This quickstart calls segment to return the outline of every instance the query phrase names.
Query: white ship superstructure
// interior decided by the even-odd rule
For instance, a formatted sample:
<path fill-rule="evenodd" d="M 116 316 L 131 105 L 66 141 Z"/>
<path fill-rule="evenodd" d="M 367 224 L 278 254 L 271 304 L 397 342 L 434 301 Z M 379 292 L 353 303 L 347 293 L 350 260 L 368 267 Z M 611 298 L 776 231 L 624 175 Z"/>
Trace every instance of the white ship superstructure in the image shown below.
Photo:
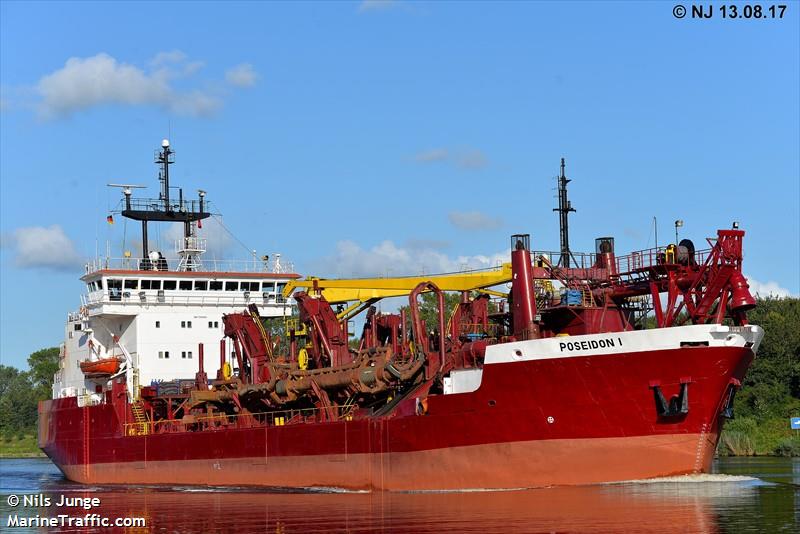
<path fill-rule="evenodd" d="M 212 377 L 219 368 L 219 350 L 226 350 L 226 360 L 235 368 L 236 356 L 219 343 L 224 337 L 222 316 L 255 305 L 263 318 L 291 316 L 293 302 L 283 298 L 282 291 L 288 281 L 299 277 L 286 262 L 281 263 L 280 254 L 249 261 L 220 261 L 203 259 L 207 240 L 197 236 L 197 224 L 209 215 L 202 190 L 199 201 L 185 201 L 182 194 L 175 205 L 169 201 L 168 164 L 172 163 L 169 145 L 166 139 L 156 161 L 161 167 L 162 195 L 156 200 L 132 199 L 130 187 L 126 187 L 122 216 L 142 221 L 142 257 L 106 258 L 87 263 L 81 280 L 87 285 L 78 310 L 68 315 L 59 368 L 53 384 L 53 398 L 77 397 L 80 405 L 100 403 L 111 379 L 124 376 L 130 392 L 138 392 L 140 386 L 174 381 L 193 380 L 198 371 L 200 345 L 205 350 L 204 371 Z M 184 236 L 177 240 L 174 257 L 168 259 L 161 252 L 148 250 L 147 225 L 149 221 L 184 223 Z"/>

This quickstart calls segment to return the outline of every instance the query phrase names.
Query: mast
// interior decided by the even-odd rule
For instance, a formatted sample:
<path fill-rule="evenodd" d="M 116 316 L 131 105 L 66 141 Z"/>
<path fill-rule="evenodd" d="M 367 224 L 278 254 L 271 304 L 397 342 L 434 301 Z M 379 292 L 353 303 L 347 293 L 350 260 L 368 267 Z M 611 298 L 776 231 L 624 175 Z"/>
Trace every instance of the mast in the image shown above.
<path fill-rule="evenodd" d="M 185 200 L 181 189 L 179 190 L 178 205 L 172 205 L 170 200 L 169 167 L 174 161 L 174 151 L 171 147 L 168 139 L 163 139 L 161 150 L 156 153 L 155 162 L 159 167 L 159 180 L 161 187 L 158 199 L 132 199 L 130 188 L 125 189 L 125 205 L 121 213 L 124 217 L 142 222 L 142 254 L 139 263 L 139 270 L 162 270 L 166 268 L 166 261 L 160 253 L 151 253 L 148 241 L 148 222 L 166 222 L 183 223 L 183 237 L 177 251 L 180 261 L 178 270 L 195 270 L 199 264 L 198 258 L 205 250 L 204 241 L 196 237 L 195 228 L 196 223 L 212 215 L 207 211 L 206 193 L 200 190 L 198 200 Z"/>
<path fill-rule="evenodd" d="M 567 185 L 571 180 L 565 176 L 565 158 L 561 158 L 560 175 L 557 179 L 558 181 L 558 197 L 559 203 L 558 207 L 552 210 L 559 212 L 560 234 L 560 256 L 559 265 L 565 268 L 569 268 L 570 264 L 569 234 L 568 227 L 568 216 L 570 212 L 576 211 L 571 205 L 570 201 L 568 200 Z"/>
<path fill-rule="evenodd" d="M 168 138 L 162 141 L 162 150 L 156 154 L 156 160 L 155 162 L 161 166 L 161 170 L 159 173 L 159 179 L 162 187 L 159 199 L 163 201 L 165 211 L 172 211 L 169 198 L 169 165 L 174 163 L 174 151 L 171 149 Z"/>

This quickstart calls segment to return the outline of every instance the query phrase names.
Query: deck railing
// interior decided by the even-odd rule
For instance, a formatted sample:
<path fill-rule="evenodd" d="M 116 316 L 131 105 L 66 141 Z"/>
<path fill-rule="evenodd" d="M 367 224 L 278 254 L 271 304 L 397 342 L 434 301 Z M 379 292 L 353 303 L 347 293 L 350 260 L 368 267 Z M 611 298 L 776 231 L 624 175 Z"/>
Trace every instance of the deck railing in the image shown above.
<path fill-rule="evenodd" d="M 668 247 L 659 247 L 632 252 L 624 256 L 616 257 L 616 265 L 617 273 L 622 274 L 632 273 L 648 269 L 660 265 L 676 263 L 675 253 Z M 702 265 L 706 260 L 712 249 L 705 249 L 693 252 L 692 260 L 695 264 Z"/>
<path fill-rule="evenodd" d="M 240 260 L 220 260 L 204 258 L 194 260 L 193 272 L 246 273 L 290 274 L 294 272 L 293 262 L 287 261 L 279 256 L 266 260 L 262 259 Z M 167 272 L 188 272 L 178 269 L 180 258 L 170 258 L 163 260 L 167 268 L 157 269 L 160 260 L 152 261 L 147 259 L 132 257 L 114 258 L 108 257 L 91 260 L 85 264 L 85 273 L 89 274 L 101 270 L 127 270 L 140 271 L 144 273 Z"/>
<path fill-rule="evenodd" d="M 669 245 L 666 246 L 635 251 L 623 256 L 617 256 L 615 260 L 616 272 L 620 274 L 626 274 L 644 270 L 667 263 L 675 263 L 676 259 Z M 599 274 L 601 270 L 597 266 L 598 255 L 594 253 L 588 253 L 572 252 L 570 256 L 570 267 L 587 270 L 590 279 L 594 273 Z M 545 256 L 554 267 L 559 265 L 561 256 L 560 252 L 544 251 L 533 251 L 532 255 L 534 266 L 539 260 L 540 256 Z M 706 249 L 693 252 L 693 261 L 697 264 L 703 264 L 706 260 L 712 249 Z"/>
<path fill-rule="evenodd" d="M 329 408 L 306 408 L 289 410 L 240 414 L 219 414 L 203 416 L 192 416 L 189 421 L 179 420 L 165 420 L 124 423 L 124 432 L 126 436 L 138 436 L 154 434 L 175 433 L 195 431 L 197 425 L 204 426 L 203 430 L 220 430 L 233 427 L 239 429 L 244 428 L 288 426 L 286 425 L 350 421 L 359 407 L 352 405 L 344 405 Z"/>
<path fill-rule="evenodd" d="M 161 290 L 122 290 L 118 293 L 110 294 L 106 291 L 96 291 L 82 296 L 85 306 L 93 306 L 105 304 L 139 306 L 147 304 L 155 304 L 169 306 L 186 305 L 209 306 L 246 306 L 250 304 L 282 306 L 293 304 L 293 299 L 283 297 L 280 293 L 255 291 L 251 292 L 243 291 L 230 292 L 220 291 L 190 291 L 171 290 L 167 291 Z"/>

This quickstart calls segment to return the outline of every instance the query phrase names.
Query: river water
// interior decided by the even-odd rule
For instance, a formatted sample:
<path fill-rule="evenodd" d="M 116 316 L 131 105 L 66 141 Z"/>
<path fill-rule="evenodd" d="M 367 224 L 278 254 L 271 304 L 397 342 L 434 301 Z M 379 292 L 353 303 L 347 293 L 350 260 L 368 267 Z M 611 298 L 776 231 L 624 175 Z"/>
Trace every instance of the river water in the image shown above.
<path fill-rule="evenodd" d="M 580 487 L 557 487 L 522 491 L 451 493 L 293 493 L 247 489 L 83 486 L 66 481 L 56 467 L 46 459 L 0 460 L 0 532 L 79 532 L 108 530 L 75 526 L 77 519 L 93 513 L 106 518 L 143 518 L 147 527 L 111 529 L 120 532 L 261 532 L 282 534 L 324 532 L 451 532 L 455 533 L 562 532 L 800 532 L 800 459 L 766 458 L 719 459 L 714 465 L 714 474 Z M 59 514 L 73 518 L 73 526 L 45 527 L 9 527 L 9 521 L 38 516 L 58 519 Z M 9 506 L 9 497 L 41 494 L 51 499 L 51 505 Z M 56 506 L 62 497 L 99 498 L 100 504 L 90 509 Z"/>

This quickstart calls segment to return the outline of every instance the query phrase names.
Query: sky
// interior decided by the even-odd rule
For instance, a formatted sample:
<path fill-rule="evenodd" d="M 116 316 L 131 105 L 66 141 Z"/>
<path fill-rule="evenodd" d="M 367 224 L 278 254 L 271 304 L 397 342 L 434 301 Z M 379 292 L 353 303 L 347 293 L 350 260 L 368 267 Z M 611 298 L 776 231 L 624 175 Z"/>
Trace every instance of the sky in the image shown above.
<path fill-rule="evenodd" d="M 205 191 L 232 237 L 218 224 L 205 225 L 215 255 L 237 258 L 280 252 L 301 275 L 372 276 L 430 273 L 489 266 L 507 258 L 510 234 L 530 232 L 534 250 L 559 249 L 555 188 L 560 158 L 566 158 L 571 200 L 570 248 L 592 252 L 596 236 L 615 236 L 617 254 L 654 246 L 654 217 L 662 246 L 674 233 L 674 220 L 685 221 L 679 235 L 700 245 L 736 220 L 746 232 L 744 270 L 755 292 L 779 295 L 800 295 L 800 3 L 790 2 L 782 20 L 675 19 L 674 2 L 367 2 L 0 2 L 0 362 L 23 368 L 30 352 L 62 342 L 66 314 L 78 307 L 84 262 L 109 246 L 116 257 L 140 240 L 138 225 L 104 222 L 121 194 L 108 183 L 146 184 L 149 196 L 158 194 L 157 170 L 151 158 L 167 136 L 176 152 L 171 184 Z M 169 250 L 170 229 L 151 230 L 151 241 Z"/>

